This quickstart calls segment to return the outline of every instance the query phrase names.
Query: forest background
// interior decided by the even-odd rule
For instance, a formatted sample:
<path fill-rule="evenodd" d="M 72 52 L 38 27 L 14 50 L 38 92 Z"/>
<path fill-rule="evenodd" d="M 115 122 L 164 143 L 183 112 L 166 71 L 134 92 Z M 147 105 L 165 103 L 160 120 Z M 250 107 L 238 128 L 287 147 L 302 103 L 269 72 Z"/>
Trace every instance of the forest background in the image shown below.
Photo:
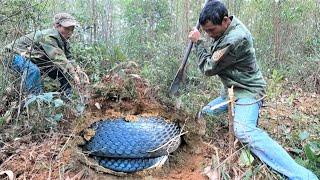
<path fill-rule="evenodd" d="M 104 74 L 121 62 L 135 61 L 140 67 L 142 77 L 148 80 L 152 87 L 158 89 L 159 95 L 166 101 L 173 101 L 166 94 L 181 61 L 188 41 L 187 37 L 188 33 L 196 24 L 204 0 L 54 0 L 0 0 L 0 48 L 4 46 L 20 36 L 38 30 L 52 27 L 52 17 L 59 12 L 68 12 L 75 16 L 81 25 L 76 28 L 71 44 L 75 60 L 85 68 L 93 84 L 99 82 Z M 290 104 L 299 96 L 298 92 L 306 92 L 320 95 L 320 0 L 225 0 L 230 15 L 235 15 L 248 27 L 255 39 L 255 48 L 258 62 L 261 69 L 268 82 L 268 94 L 267 101 L 274 102 L 280 101 L 279 97 L 285 94 L 286 103 Z M 179 98 L 182 109 L 193 114 L 211 99 L 218 95 L 220 83 L 217 77 L 204 77 L 197 68 L 197 58 L 191 53 L 185 79 L 181 89 Z M 282 142 L 292 145 L 305 139 L 313 137 L 319 137 L 319 123 L 312 128 L 302 127 L 297 133 L 297 137 L 289 133 L 290 137 Z M 314 143 L 306 143 L 311 149 L 300 148 L 305 152 L 303 158 L 305 165 L 312 161 L 319 164 L 320 146 L 319 138 Z M 0 78 L 0 93 L 2 93 L 10 82 L 4 73 Z M 313 170 L 317 169 L 317 164 L 309 164 Z M 313 118 L 319 119 L 320 115 L 316 114 Z"/>

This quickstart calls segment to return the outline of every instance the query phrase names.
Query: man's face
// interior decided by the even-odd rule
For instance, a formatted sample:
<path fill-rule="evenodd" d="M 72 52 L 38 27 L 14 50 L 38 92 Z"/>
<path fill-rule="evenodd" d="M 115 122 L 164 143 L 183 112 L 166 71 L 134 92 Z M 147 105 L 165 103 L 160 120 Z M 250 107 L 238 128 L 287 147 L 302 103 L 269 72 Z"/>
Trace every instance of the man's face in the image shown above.
<path fill-rule="evenodd" d="M 203 24 L 202 28 L 208 35 L 209 36 L 212 38 L 217 39 L 221 36 L 223 35 L 223 34 L 226 30 L 227 29 L 229 24 L 227 22 L 227 18 L 229 17 L 225 17 L 222 22 L 221 25 L 215 25 L 210 21 L 208 21 L 204 26 Z"/>
<path fill-rule="evenodd" d="M 67 40 L 72 36 L 74 30 L 74 26 L 66 27 L 64 27 L 60 25 L 57 27 L 57 29 L 62 36 Z"/>

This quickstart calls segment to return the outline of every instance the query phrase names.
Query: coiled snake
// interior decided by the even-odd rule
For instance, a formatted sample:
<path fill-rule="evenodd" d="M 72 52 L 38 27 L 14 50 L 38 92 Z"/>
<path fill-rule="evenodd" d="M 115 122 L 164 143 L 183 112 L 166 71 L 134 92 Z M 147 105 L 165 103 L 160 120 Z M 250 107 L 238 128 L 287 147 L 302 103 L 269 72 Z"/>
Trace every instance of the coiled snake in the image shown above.
<path fill-rule="evenodd" d="M 176 123 L 166 122 L 162 117 L 141 117 L 136 120 L 127 122 L 124 118 L 110 119 L 106 119 L 93 123 L 90 128 L 95 131 L 95 135 L 85 144 L 84 148 L 92 157 L 98 161 L 100 165 L 108 169 L 119 172 L 134 172 L 153 167 L 160 163 L 163 163 L 167 158 L 168 154 L 176 150 L 180 144 L 181 140 L 180 135 L 180 128 Z"/>

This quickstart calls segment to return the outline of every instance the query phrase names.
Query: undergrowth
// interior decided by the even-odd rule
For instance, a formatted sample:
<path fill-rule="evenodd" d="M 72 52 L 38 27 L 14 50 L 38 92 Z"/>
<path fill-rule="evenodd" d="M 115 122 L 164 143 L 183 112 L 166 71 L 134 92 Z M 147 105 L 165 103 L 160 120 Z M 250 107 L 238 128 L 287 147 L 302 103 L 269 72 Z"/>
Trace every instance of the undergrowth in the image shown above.
<path fill-rule="evenodd" d="M 191 55 L 186 73 L 185 79 L 180 85 L 179 95 L 175 97 L 168 96 L 168 91 L 171 83 L 180 64 L 180 60 L 175 53 L 169 54 L 165 57 L 160 52 L 148 62 L 139 62 L 139 60 L 134 60 L 140 67 L 142 77 L 147 80 L 156 91 L 162 101 L 168 102 L 185 111 L 190 115 L 194 115 L 201 110 L 204 105 L 219 95 L 220 81 L 218 77 L 206 77 L 200 73 L 197 67 L 196 57 Z M 319 135 L 319 125 L 309 126 L 302 122 L 314 119 L 319 120 L 319 115 L 311 116 L 290 109 L 294 113 L 293 121 L 295 129 L 287 133 L 285 126 L 278 125 L 282 133 L 272 136 L 291 150 L 293 155 L 299 163 L 312 170 L 319 176 L 320 148 L 319 139 L 313 137 Z M 56 124 L 64 120 L 70 107 L 53 94 L 48 94 L 30 99 L 30 108 L 20 114 L 19 118 L 13 121 L 15 126 L 14 131 L 11 138 L 22 136 L 28 133 L 43 133 L 56 129 Z M 99 83 L 104 75 L 106 75 L 113 67 L 122 62 L 130 62 L 118 46 L 110 49 L 102 45 L 88 46 L 82 46 L 79 44 L 73 49 L 76 50 L 75 57 L 80 64 L 84 67 L 89 74 L 93 84 Z M 275 101 L 288 91 L 287 87 L 292 87 L 297 82 L 304 84 L 308 84 L 310 79 L 315 80 L 311 82 L 317 83 L 319 78 L 318 70 L 316 66 L 318 62 L 314 61 L 311 65 L 305 64 L 298 69 L 298 64 L 293 64 L 285 69 L 284 65 L 274 69 L 263 71 L 268 82 L 268 97 L 267 101 Z M 265 176 L 282 178 L 254 157 L 254 161 L 250 161 L 251 155 L 247 161 L 249 167 L 243 178 L 248 179 L 255 177 L 263 177 Z M 208 139 L 213 141 L 222 137 L 216 136 L 227 131 L 226 115 L 218 118 L 208 118 L 207 134 L 206 135 Z M 287 99 L 287 104 L 292 104 L 299 94 L 291 93 Z M 0 126 L 4 127 L 8 121 L 4 111 L 0 119 Z M 308 86 L 299 87 L 311 91 L 316 91 L 318 87 L 311 83 Z M 3 95 L 6 87 L 11 83 L 1 83 L 0 89 Z M 222 168 L 223 174 L 226 179 L 230 178 L 230 172 Z M 130 87 L 125 87 L 130 96 L 135 96 L 134 92 L 130 92 Z M 0 80 L 3 82 L 8 82 L 3 75 Z M 263 118 L 268 119 L 268 114 Z M 0 140 L 4 141 L 3 135 Z"/>

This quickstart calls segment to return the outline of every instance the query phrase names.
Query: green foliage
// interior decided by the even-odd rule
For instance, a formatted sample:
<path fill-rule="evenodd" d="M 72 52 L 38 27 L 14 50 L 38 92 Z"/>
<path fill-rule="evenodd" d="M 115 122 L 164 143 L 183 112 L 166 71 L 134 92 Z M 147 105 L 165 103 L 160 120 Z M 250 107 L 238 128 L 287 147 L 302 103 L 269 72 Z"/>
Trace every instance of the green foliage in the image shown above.
<path fill-rule="evenodd" d="M 54 96 L 60 94 L 55 92 L 51 92 L 49 93 L 44 93 L 40 95 L 34 96 L 29 97 L 25 103 L 25 108 L 26 106 L 29 110 L 30 114 L 34 115 L 38 115 L 38 111 L 39 113 L 40 117 L 44 118 L 49 124 L 47 125 L 54 125 L 61 120 L 63 116 L 62 111 L 63 113 L 64 102 L 60 99 Z"/>
<path fill-rule="evenodd" d="M 269 84 L 267 94 L 267 96 L 271 98 L 272 100 L 275 97 L 279 96 L 283 90 L 282 87 L 282 81 L 284 80 L 284 76 L 278 71 L 274 69 L 272 72 L 271 79 L 269 80 Z"/>
<path fill-rule="evenodd" d="M 244 149 L 241 151 L 240 158 L 240 166 L 242 167 L 246 167 L 251 166 L 254 160 L 254 157 L 252 156 L 250 151 L 248 150 L 250 149 Z"/>
<path fill-rule="evenodd" d="M 297 158 L 297 161 L 304 166 L 309 169 L 313 172 L 319 177 L 320 175 L 320 170 L 319 166 L 320 162 L 320 141 L 311 141 L 304 146 L 303 150 L 306 157 L 306 161 L 301 158 Z"/>
<path fill-rule="evenodd" d="M 219 86 L 219 79 L 215 77 L 205 77 L 197 70 L 197 57 L 191 53 L 184 81 L 181 85 L 180 96 L 176 98 L 166 96 L 168 89 L 179 67 L 187 41 L 187 31 L 196 23 L 201 7 L 202 1 L 192 2 L 188 6 L 187 1 L 179 0 L 175 1 L 159 0 L 123 0 L 119 1 L 109 0 L 96 0 L 97 6 L 92 8 L 92 3 L 85 0 L 69 1 L 62 0 L 52 1 L 30 0 L 11 0 L 1 2 L 0 19 L 0 43 L 1 47 L 23 34 L 39 29 L 51 27 L 52 17 L 55 13 L 65 11 L 74 15 L 80 23 L 72 43 L 74 58 L 89 73 L 92 83 L 98 83 L 105 74 L 119 63 L 134 61 L 138 63 L 141 68 L 142 77 L 148 80 L 153 88 L 159 92 L 163 101 L 180 104 L 181 108 L 191 114 L 195 114 L 214 97 L 218 96 Z M 267 95 L 272 99 L 282 93 L 286 84 L 300 84 L 301 88 L 312 91 L 319 87 L 319 58 L 320 51 L 319 24 L 319 8 L 315 0 L 295 1 L 282 1 L 276 6 L 275 1 L 257 0 L 241 1 L 241 7 L 237 15 L 249 29 L 255 37 L 255 48 L 261 68 L 269 83 Z M 24 113 L 18 121 L 28 127 L 32 127 L 34 132 L 44 131 L 43 129 L 54 128 L 56 123 L 63 119 L 65 105 L 61 99 L 47 94 L 28 99 L 29 111 L 29 117 Z M 301 159 L 301 163 L 320 175 L 319 168 L 319 142 L 308 142 L 315 132 L 312 127 L 308 127 L 308 131 L 300 131 L 303 127 L 291 132 L 284 125 L 279 128 L 287 133 L 283 141 L 291 147 L 295 153 L 307 159 Z M 215 118 L 208 118 L 208 133 L 210 137 L 214 135 L 216 126 L 226 126 L 225 115 Z M 137 95 L 133 83 L 128 80 L 123 88 L 122 95 L 133 98 Z M 244 165 L 251 165 L 253 159 L 245 152 L 241 152 L 241 158 Z M 276 36 L 280 36 L 280 58 L 275 57 Z M 4 90 L 8 82 L 8 76 L 1 76 L 0 92 Z M 305 120 L 305 115 L 293 112 L 293 121 L 299 121 Z M 97 20 L 97 39 L 92 39 L 94 20 Z M 252 177 L 259 168 L 247 172 L 244 179 Z M 103 28 L 110 24 L 106 32 L 111 34 L 107 42 Z M 104 15 L 112 11 L 112 19 L 107 22 Z M 79 112 L 84 111 L 84 106 L 78 104 L 75 109 Z M 276 32 L 276 18 L 280 18 L 279 32 Z M 6 121 L 6 115 L 0 118 L 0 125 Z M 110 9 L 107 3 L 115 3 L 114 9 Z M 291 105 L 295 97 L 293 94 L 289 97 Z M 224 178 L 230 178 L 229 174 L 223 173 Z M 93 17 L 94 9 L 97 15 Z M 302 144 L 307 143 L 303 148 Z M 105 87 L 111 89 L 115 87 Z"/>
<path fill-rule="evenodd" d="M 84 46 L 80 44 L 77 43 L 73 45 L 74 59 L 86 69 L 86 71 L 93 81 L 93 82 L 97 82 L 100 81 L 101 77 L 104 75 L 112 68 L 117 64 L 123 62 L 127 60 L 126 57 L 119 46 L 117 46 L 109 48 L 102 44 L 96 44 L 92 46 Z"/>
<path fill-rule="evenodd" d="M 5 118 L 4 117 L 0 117 L 0 128 L 5 122 Z"/>
<path fill-rule="evenodd" d="M 164 0 L 152 1 L 148 1 L 140 0 L 134 1 L 125 1 L 124 6 L 123 18 L 126 22 L 126 28 L 125 32 L 124 41 L 126 52 L 130 58 L 137 59 L 138 62 L 143 63 L 152 60 L 156 53 L 158 48 L 165 43 L 167 44 L 169 29 L 170 31 L 170 15 L 168 9 L 168 1 Z"/>
<path fill-rule="evenodd" d="M 304 147 L 304 151 L 306 155 L 306 156 L 310 162 L 316 164 L 320 163 L 320 143 L 318 142 L 312 142 L 308 144 Z"/>

